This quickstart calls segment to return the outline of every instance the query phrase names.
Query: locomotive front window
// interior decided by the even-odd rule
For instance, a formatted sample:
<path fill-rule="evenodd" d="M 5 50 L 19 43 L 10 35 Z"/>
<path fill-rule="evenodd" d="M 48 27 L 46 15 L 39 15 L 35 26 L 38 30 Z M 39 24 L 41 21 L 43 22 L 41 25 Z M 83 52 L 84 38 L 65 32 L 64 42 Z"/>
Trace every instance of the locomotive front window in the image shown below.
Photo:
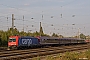
<path fill-rule="evenodd" d="M 10 37 L 9 42 L 16 42 L 16 38 L 11 38 Z"/>

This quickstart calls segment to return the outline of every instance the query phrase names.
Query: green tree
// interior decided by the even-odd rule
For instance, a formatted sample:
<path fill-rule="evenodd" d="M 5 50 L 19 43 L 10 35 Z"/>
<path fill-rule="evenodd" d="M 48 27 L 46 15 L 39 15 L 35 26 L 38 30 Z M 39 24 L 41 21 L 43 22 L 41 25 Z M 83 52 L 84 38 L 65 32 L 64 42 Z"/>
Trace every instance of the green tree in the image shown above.
<path fill-rule="evenodd" d="M 58 36 L 61 38 L 63 38 L 63 36 L 61 35 Z"/>
<path fill-rule="evenodd" d="M 40 36 L 50 36 L 44 33 L 43 34 L 43 30 L 41 26 L 39 33 L 38 31 L 31 33 L 32 32 L 27 32 L 21 31 L 21 32 L 16 28 L 13 29 L 11 28 L 6 31 L 0 30 L 0 46 L 7 46 L 8 41 L 9 37 L 10 36 L 14 35 L 25 36 L 35 36 L 33 37 Z M 57 37 L 61 37 L 59 36 L 63 37 L 60 35 L 60 36 L 54 33 L 53 34 L 52 36 Z"/>
<path fill-rule="evenodd" d="M 55 37 L 59 37 L 57 34 L 53 33 L 52 36 Z"/>
<path fill-rule="evenodd" d="M 86 37 L 82 32 L 80 35 L 81 40 L 82 39 L 86 39 Z"/>

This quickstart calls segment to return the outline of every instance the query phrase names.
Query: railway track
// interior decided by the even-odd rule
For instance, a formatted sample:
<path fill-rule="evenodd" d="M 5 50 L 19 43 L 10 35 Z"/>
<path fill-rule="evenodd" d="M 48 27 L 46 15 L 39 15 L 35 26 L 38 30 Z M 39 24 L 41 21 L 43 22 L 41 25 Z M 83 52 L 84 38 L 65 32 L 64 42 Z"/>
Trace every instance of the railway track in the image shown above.
<path fill-rule="evenodd" d="M 17 50 L 13 51 L 15 50 L 11 51 L 6 51 L 0 52 L 0 60 L 15 60 L 13 59 L 18 60 L 31 58 L 38 56 L 42 56 L 54 54 L 61 53 L 69 51 L 74 51 L 78 50 L 89 49 L 90 47 L 89 48 L 90 44 L 83 44 L 85 45 L 81 45 L 67 46 L 63 46 L 55 47 L 43 48 L 33 49 L 21 50 Z"/>
<path fill-rule="evenodd" d="M 3 51 L 7 51 L 7 47 L 0 47 L 0 52 Z"/>

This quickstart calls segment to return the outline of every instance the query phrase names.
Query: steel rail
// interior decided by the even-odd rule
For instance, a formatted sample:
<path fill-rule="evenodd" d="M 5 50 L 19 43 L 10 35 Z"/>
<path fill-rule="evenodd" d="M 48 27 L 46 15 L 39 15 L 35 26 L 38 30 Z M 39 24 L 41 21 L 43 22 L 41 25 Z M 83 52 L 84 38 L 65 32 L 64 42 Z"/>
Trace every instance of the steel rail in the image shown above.
<path fill-rule="evenodd" d="M 90 46 L 90 45 L 72 46 L 72 47 L 71 46 L 67 46 L 67 47 L 65 46 L 65 47 L 50 47 L 50 48 L 39 48 L 39 49 L 36 49 L 35 50 L 33 49 L 31 50 L 29 49 L 29 50 L 26 50 L 24 51 L 24 50 L 19 50 L 19 52 L 18 51 L 14 51 L 15 52 L 11 51 L 11 53 L 10 52 L 9 53 L 5 54 L 6 52 L 5 53 L 3 51 L 2 54 L 0 54 L 0 60 L 4 59 L 3 60 L 7 60 L 7 59 L 25 59 L 25 58 L 32 58 L 32 57 L 36 57 L 36 56 L 42 56 L 42 55 L 50 55 L 50 54 L 62 53 L 67 51 L 75 51 L 75 50 L 88 49 L 89 47 L 88 46 Z M 4 53 L 4 54 L 3 53 Z"/>

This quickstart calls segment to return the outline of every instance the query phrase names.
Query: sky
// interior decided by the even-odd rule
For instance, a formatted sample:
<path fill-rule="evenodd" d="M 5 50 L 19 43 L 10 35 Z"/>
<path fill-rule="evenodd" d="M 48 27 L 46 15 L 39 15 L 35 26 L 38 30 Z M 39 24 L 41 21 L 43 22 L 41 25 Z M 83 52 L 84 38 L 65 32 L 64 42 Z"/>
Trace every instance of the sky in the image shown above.
<path fill-rule="evenodd" d="M 32 32 L 39 31 L 40 27 L 40 23 L 41 21 L 44 33 L 51 35 L 53 32 L 57 34 L 59 34 L 65 36 L 74 36 L 79 34 L 82 33 L 86 35 L 90 35 L 90 0 L 0 0 L 0 30 L 5 30 L 6 32 L 8 28 L 12 27 L 12 14 L 14 14 L 14 18 L 15 18 L 14 22 L 14 26 L 20 31 L 23 31 L 23 27 L 25 32 L 31 31 Z M 23 18 L 24 15 L 24 20 Z M 8 16 L 8 20 L 7 18 Z"/>

